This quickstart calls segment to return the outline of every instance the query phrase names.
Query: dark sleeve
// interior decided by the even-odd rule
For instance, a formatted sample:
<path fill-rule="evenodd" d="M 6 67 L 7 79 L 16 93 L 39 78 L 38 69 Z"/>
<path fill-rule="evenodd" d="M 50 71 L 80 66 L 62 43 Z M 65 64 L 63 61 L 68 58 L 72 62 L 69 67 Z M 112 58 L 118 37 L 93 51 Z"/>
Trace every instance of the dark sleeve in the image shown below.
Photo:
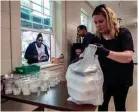
<path fill-rule="evenodd" d="M 121 37 L 122 43 L 122 47 L 124 51 L 129 50 L 134 52 L 134 49 L 132 36 L 129 30 L 125 28 L 123 28 L 121 34 L 122 32 L 120 39 Z"/>
<path fill-rule="evenodd" d="M 83 47 L 85 50 L 85 46 L 86 47 L 90 44 L 94 44 L 99 42 L 99 38 L 95 36 L 96 35 L 89 33 L 91 34 L 86 35 L 83 40 Z"/>
<path fill-rule="evenodd" d="M 48 57 L 48 59 L 46 59 L 47 62 L 49 59 L 49 54 L 47 48 L 46 44 L 45 46 L 44 44 L 45 48 L 45 53 Z"/>
<path fill-rule="evenodd" d="M 31 43 L 27 48 L 25 53 L 25 57 L 24 55 L 25 59 L 30 60 L 34 57 L 33 56 L 31 52 L 32 50 Z"/>

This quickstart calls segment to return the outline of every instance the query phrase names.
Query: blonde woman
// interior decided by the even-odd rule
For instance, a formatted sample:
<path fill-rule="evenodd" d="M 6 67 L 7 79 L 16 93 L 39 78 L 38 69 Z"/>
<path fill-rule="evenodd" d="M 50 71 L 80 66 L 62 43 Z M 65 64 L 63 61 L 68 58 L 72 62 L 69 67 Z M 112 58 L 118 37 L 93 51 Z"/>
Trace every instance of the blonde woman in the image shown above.
<path fill-rule="evenodd" d="M 127 95 L 129 88 L 129 87 L 133 85 L 133 65 L 132 56 L 134 51 L 133 47 L 133 43 L 131 34 L 128 29 L 120 27 L 115 14 L 112 9 L 103 4 L 96 7 L 92 15 L 95 25 L 97 30 L 95 34 L 99 40 L 97 45 L 98 47 L 96 54 L 99 55 L 99 60 L 104 76 L 104 88 L 103 86 L 104 94 L 104 100 L 103 104 L 99 107 L 99 111 L 108 111 L 108 105 L 111 97 L 112 95 L 114 99 L 115 107 L 116 111 L 126 111 L 125 104 Z"/>

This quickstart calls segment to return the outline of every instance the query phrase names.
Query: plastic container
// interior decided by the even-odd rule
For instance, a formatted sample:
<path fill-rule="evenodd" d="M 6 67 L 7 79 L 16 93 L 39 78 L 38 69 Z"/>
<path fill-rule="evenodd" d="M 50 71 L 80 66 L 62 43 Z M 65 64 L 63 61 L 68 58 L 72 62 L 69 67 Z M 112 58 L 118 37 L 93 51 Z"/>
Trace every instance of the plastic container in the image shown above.
<path fill-rule="evenodd" d="M 15 88 L 17 87 L 13 88 L 13 94 L 15 95 L 19 95 L 21 92 L 21 88 Z"/>
<path fill-rule="evenodd" d="M 49 87 L 48 83 L 46 83 L 46 80 L 43 80 L 40 87 L 41 91 L 46 92 L 47 91 Z"/>
<path fill-rule="evenodd" d="M 47 91 L 49 88 L 50 87 L 49 82 L 49 72 L 45 72 L 42 74 L 41 75 L 40 79 L 41 83 L 40 87 L 41 91 Z"/>
<path fill-rule="evenodd" d="M 30 81 L 26 80 L 23 80 L 22 83 L 21 88 L 24 96 L 25 95 L 30 95 L 31 94 L 30 87 Z"/>
<path fill-rule="evenodd" d="M 5 84 L 5 94 L 11 94 L 12 92 L 12 84 L 8 83 L 9 84 Z"/>
<path fill-rule="evenodd" d="M 28 74 L 29 74 L 37 72 L 40 72 L 40 66 L 35 65 L 32 65 L 28 66 L 16 67 L 16 72 L 20 74 L 25 74 L 23 75 Z"/>
<path fill-rule="evenodd" d="M 12 93 L 12 89 L 13 79 L 8 76 L 8 78 L 7 76 L 4 82 L 4 83 L 5 89 L 4 87 L 5 90 L 5 94 L 11 94 Z"/>
<path fill-rule="evenodd" d="M 48 89 L 49 88 L 45 85 L 42 85 L 40 88 L 42 92 L 46 92 Z"/>
<path fill-rule="evenodd" d="M 36 79 L 31 79 L 30 87 L 30 91 L 33 93 L 36 93 L 38 90 L 38 80 Z"/>
<path fill-rule="evenodd" d="M 23 95 L 30 95 L 31 93 L 29 89 L 22 89 Z"/>

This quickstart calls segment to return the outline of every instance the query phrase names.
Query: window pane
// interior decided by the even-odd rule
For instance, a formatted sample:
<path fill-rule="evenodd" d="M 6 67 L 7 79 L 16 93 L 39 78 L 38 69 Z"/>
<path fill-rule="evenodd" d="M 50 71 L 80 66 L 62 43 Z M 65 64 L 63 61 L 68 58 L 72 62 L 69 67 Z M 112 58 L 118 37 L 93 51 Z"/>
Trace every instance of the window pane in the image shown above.
<path fill-rule="evenodd" d="M 33 21 L 38 23 L 42 24 L 42 20 L 41 17 L 35 16 L 31 16 L 33 17 Z"/>
<path fill-rule="evenodd" d="M 85 25 L 86 27 L 87 25 L 87 20 L 88 18 L 85 14 L 81 13 L 81 24 Z"/>
<path fill-rule="evenodd" d="M 49 17 L 50 15 L 50 10 L 48 10 L 44 8 L 44 14 L 48 15 Z"/>
<path fill-rule="evenodd" d="M 52 18 L 48 17 L 45 17 L 44 20 L 44 25 L 51 26 L 50 19 Z"/>
<path fill-rule="evenodd" d="M 23 19 L 30 20 L 30 15 L 26 14 L 21 12 L 21 18 Z"/>
<path fill-rule="evenodd" d="M 84 20 L 82 14 L 81 15 L 81 24 L 84 25 Z"/>
<path fill-rule="evenodd" d="M 43 17 L 43 14 L 36 11 L 32 11 L 31 15 L 32 13 L 32 16 L 36 16 Z"/>
<path fill-rule="evenodd" d="M 32 23 L 30 21 L 22 20 L 21 21 L 21 26 L 25 27 L 32 28 Z"/>
<path fill-rule="evenodd" d="M 43 29 L 43 25 L 38 24 L 34 23 L 33 24 L 33 28 L 36 29 Z"/>
<path fill-rule="evenodd" d="M 46 30 L 46 31 L 48 30 L 52 31 L 51 30 L 49 27 L 52 27 L 52 19 L 51 14 L 52 16 L 51 12 L 52 13 L 50 10 L 50 4 L 51 4 L 50 0 L 21 0 L 21 12 L 21 19 L 26 20 L 28 21 L 22 21 L 22 25 L 22 26 L 26 27 L 25 26 L 35 28 L 40 29 L 42 28 Z M 27 4 L 28 5 L 32 6 L 29 8 L 27 8 Z M 23 24 L 24 22 L 26 24 L 24 25 Z M 24 6 L 22 6 L 22 5 L 26 5 Z M 32 25 L 33 22 L 34 25 Z M 45 5 L 45 9 L 44 7 Z M 28 22 L 29 20 L 30 22 Z M 30 23 L 31 21 L 32 23 Z M 47 27 L 48 26 L 48 29 Z"/>
<path fill-rule="evenodd" d="M 21 0 L 20 4 L 21 2 L 21 6 L 22 5 L 30 8 L 31 4 L 32 3 L 28 0 Z"/>
<path fill-rule="evenodd" d="M 44 0 L 33 0 L 31 1 L 37 4 L 42 5 L 42 1 Z"/>
<path fill-rule="evenodd" d="M 33 10 L 34 10 L 38 11 L 42 13 L 42 7 L 33 3 L 32 6 L 33 6 Z"/>
<path fill-rule="evenodd" d="M 23 12 L 29 14 L 31 13 L 31 9 L 21 6 L 21 10 L 20 8 L 21 12 Z"/>
<path fill-rule="evenodd" d="M 21 34 L 22 46 L 22 63 L 26 63 L 25 58 L 24 59 L 25 52 L 29 44 L 35 41 L 37 37 L 38 33 L 38 32 L 23 30 L 21 30 Z M 51 38 L 50 34 L 48 34 L 42 33 L 43 37 L 44 42 L 43 40 L 43 42 L 47 47 L 49 55 L 50 55 L 50 48 L 51 50 L 50 43 L 50 38 Z"/>
<path fill-rule="evenodd" d="M 44 0 L 44 7 L 48 9 L 50 9 L 50 0 Z"/>

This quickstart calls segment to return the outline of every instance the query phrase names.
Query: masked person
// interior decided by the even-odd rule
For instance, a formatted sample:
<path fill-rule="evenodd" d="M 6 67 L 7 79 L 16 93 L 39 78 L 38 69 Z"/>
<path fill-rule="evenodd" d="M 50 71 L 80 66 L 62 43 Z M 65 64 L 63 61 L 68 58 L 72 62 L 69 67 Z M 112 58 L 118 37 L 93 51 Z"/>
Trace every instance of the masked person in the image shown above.
<path fill-rule="evenodd" d="M 43 38 L 41 33 L 40 32 L 37 36 L 36 41 L 30 44 L 29 45 L 27 48 L 26 52 L 25 53 L 25 58 L 29 61 L 26 63 L 30 64 L 35 63 L 48 61 L 49 57 L 48 50 L 47 51 L 47 47 L 44 43 L 43 45 Z"/>

